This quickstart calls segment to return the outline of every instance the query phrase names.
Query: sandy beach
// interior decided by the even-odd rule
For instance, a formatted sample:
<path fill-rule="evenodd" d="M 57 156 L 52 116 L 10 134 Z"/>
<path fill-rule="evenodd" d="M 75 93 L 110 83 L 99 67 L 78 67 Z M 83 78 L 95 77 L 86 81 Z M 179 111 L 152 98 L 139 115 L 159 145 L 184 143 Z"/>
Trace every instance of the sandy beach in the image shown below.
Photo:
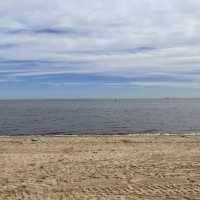
<path fill-rule="evenodd" d="M 94 200 L 96 199 L 101 200 L 121 199 L 150 200 L 175 199 L 180 200 L 185 199 L 190 200 L 200 199 L 200 136 L 195 135 L 191 136 L 185 135 L 179 136 L 175 135 L 169 136 L 165 135 L 161 136 L 157 135 L 137 135 L 133 136 L 93 136 L 75 137 L 71 136 L 63 137 L 0 137 L 0 199 L 9 200 L 69 200 Z"/>

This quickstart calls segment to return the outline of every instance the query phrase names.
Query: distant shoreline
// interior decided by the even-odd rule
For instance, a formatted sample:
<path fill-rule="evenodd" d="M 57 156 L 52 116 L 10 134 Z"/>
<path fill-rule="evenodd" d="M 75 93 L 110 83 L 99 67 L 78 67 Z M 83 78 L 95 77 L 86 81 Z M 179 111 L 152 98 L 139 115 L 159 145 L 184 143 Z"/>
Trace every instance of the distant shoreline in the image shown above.
<path fill-rule="evenodd" d="M 180 99 L 187 100 L 195 99 L 199 100 L 200 98 L 200 97 L 133 97 L 121 98 L 115 97 L 111 98 L 107 97 L 103 98 L 104 97 L 100 98 L 0 98 L 0 101 L 55 101 L 69 101 L 73 100 L 77 101 L 88 100 L 109 100 L 113 101 L 118 100 L 182 100 Z"/>

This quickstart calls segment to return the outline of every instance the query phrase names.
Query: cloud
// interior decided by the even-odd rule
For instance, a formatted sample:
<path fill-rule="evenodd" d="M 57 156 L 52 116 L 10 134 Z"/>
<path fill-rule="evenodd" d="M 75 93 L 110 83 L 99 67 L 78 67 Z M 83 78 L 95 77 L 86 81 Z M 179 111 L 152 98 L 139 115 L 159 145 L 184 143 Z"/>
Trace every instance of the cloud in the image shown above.
<path fill-rule="evenodd" d="M 43 27 L 45 28 L 41 28 L 23 29 L 1 29 L 1 32 L 5 34 L 12 35 L 18 35 L 16 36 L 25 35 L 40 35 L 45 34 L 50 36 L 51 35 L 63 35 L 69 37 L 75 37 L 90 36 L 90 33 L 85 30 L 80 30 L 67 27 L 65 28 L 47 28 Z"/>
<path fill-rule="evenodd" d="M 173 74 L 177 73 L 182 74 L 183 72 L 190 73 L 200 68 L 200 59 L 199 55 L 200 47 L 200 24 L 199 20 L 200 16 L 200 2 L 197 0 L 190 1 L 186 0 L 170 0 L 166 1 L 154 0 L 102 0 L 98 1 L 86 0 L 71 0 L 67 1 L 61 0 L 34 0 L 26 1 L 9 0 L 0 2 L 0 35 L 1 39 L 0 44 L 0 74 L 8 70 L 7 77 L 40 76 L 73 73 L 95 73 L 119 76 L 133 76 L 139 73 L 156 73 Z"/>
<path fill-rule="evenodd" d="M 194 74 L 190 75 L 178 74 L 180 75 L 172 74 L 142 74 L 144 73 L 138 74 L 133 75 L 135 76 L 129 77 L 114 76 L 91 74 L 80 74 L 76 74 L 56 75 L 47 75 L 39 77 L 32 78 L 32 80 L 37 80 L 40 84 L 55 87 L 84 87 L 82 88 L 89 87 L 96 87 L 123 88 L 130 88 L 157 87 L 161 88 L 164 87 L 173 88 L 171 87 L 180 88 L 200 88 L 200 77 Z"/>

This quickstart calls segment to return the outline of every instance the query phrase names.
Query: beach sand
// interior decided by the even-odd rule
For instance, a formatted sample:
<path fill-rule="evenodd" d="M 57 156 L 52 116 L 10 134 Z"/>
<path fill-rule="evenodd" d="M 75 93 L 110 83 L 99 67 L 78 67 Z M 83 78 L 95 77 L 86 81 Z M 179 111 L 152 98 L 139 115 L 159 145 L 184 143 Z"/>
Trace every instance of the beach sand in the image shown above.
<path fill-rule="evenodd" d="M 0 137 L 0 200 L 69 200 L 96 200 L 94 199 L 103 200 L 123 200 L 127 199 L 144 200 L 160 200 L 165 199 L 190 200 L 200 199 L 200 136 L 177 135 L 169 136 L 165 135 L 161 136 L 157 135 L 137 135 L 133 136 L 93 136 L 75 137 L 71 136 L 63 137 Z"/>

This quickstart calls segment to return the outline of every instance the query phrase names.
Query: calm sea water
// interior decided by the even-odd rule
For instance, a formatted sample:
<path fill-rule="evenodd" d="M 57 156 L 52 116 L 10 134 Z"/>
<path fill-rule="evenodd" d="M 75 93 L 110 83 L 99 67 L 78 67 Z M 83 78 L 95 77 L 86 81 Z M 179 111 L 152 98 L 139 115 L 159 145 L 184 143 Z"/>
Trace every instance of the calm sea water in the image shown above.
<path fill-rule="evenodd" d="M 200 99 L 137 99 L 132 100 L 20 100 L 0 101 L 0 135 L 34 134 L 116 134 L 120 134 L 144 132 L 165 132 L 200 131 Z"/>

